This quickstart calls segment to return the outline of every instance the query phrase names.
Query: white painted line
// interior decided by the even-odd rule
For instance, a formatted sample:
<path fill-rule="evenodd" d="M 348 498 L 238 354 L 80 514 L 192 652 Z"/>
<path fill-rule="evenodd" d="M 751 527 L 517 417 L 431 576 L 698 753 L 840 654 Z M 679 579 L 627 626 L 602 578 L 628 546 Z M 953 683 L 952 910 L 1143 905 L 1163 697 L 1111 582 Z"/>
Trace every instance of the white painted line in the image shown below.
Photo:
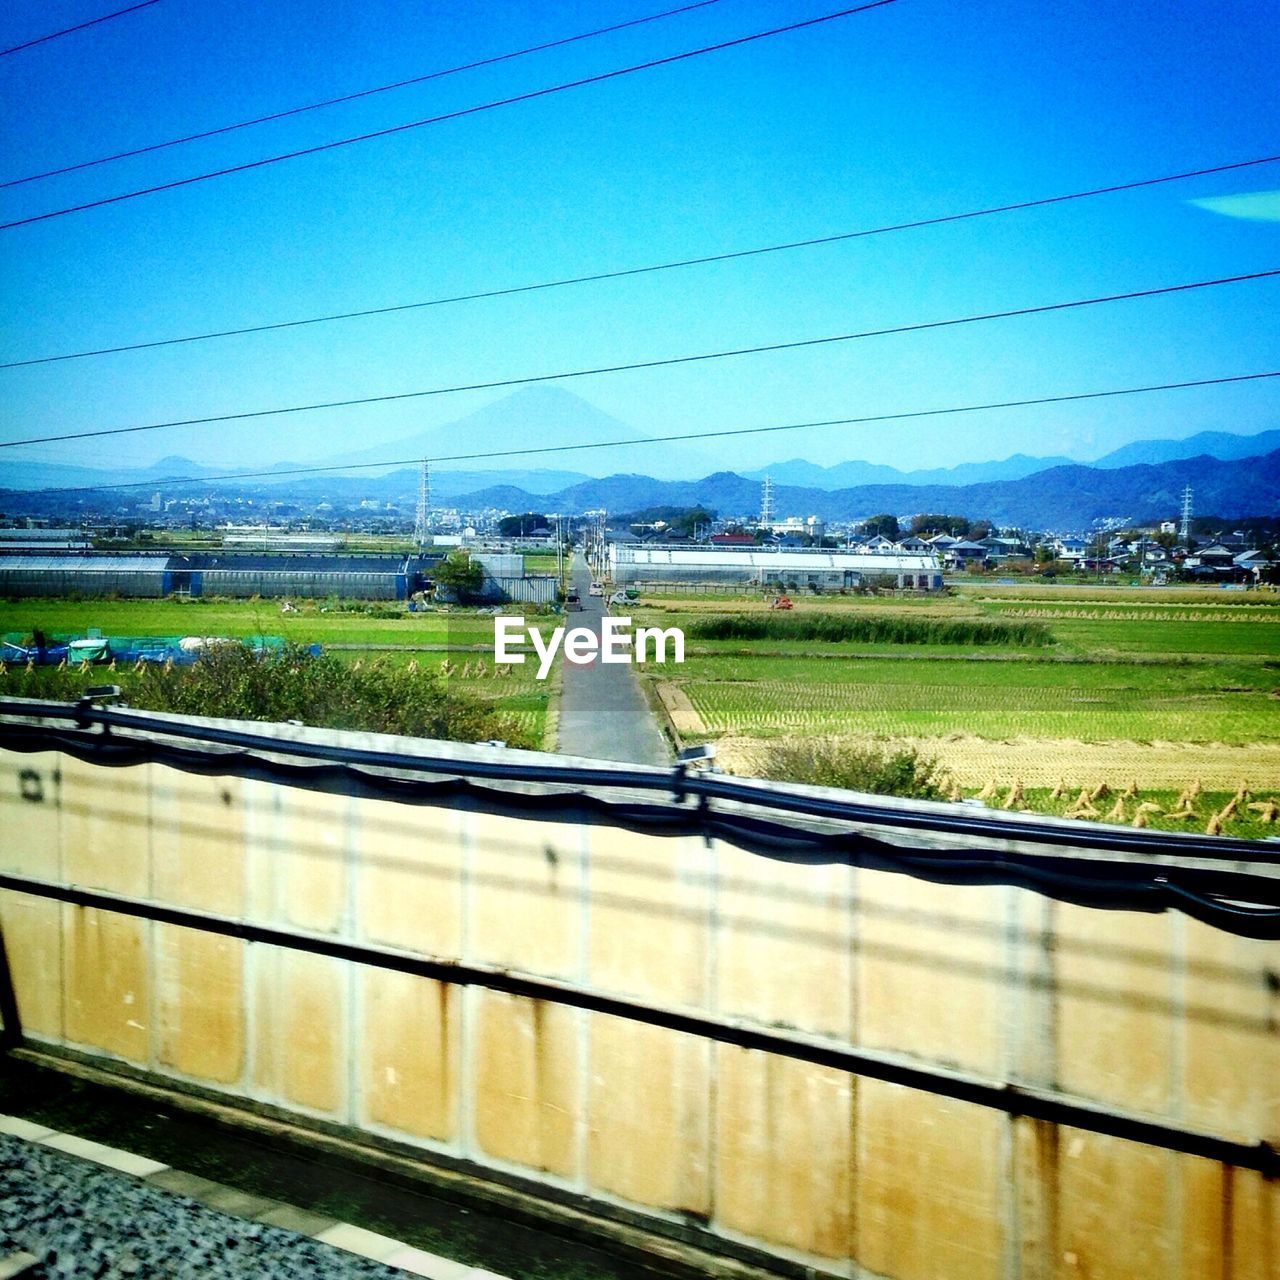
<path fill-rule="evenodd" d="M 5 1134 L 30 1141 L 35 1141 L 48 1136 L 55 1132 L 52 1128 L 18 1117 L 0 1114 L 0 1134 Z"/>
<path fill-rule="evenodd" d="M 402 1242 L 345 1222 L 339 1222 L 317 1234 L 314 1239 L 379 1262 L 386 1262 L 390 1255 L 406 1247 Z"/>
<path fill-rule="evenodd" d="M 437 1255 L 350 1223 L 338 1222 L 313 1235 L 316 1240 L 430 1280 L 508 1280 L 496 1273 Z M 54 1150 L 85 1159 L 114 1170 L 144 1179 L 169 1169 L 168 1165 L 145 1157 L 71 1134 L 61 1133 L 22 1118 L 0 1114 L 0 1133 L 35 1142 Z M 19 1276 L 38 1260 L 18 1253 L 0 1261 L 0 1280 Z"/>
<path fill-rule="evenodd" d="M 105 1167 L 137 1177 L 144 1178 L 168 1168 L 164 1163 L 70 1134 L 56 1133 L 36 1140 L 43 1146 L 92 1161 Z"/>
<path fill-rule="evenodd" d="M 316 1240 L 429 1280 L 508 1280 L 491 1272 L 431 1253 L 349 1223 L 340 1222 L 314 1235 Z"/>
<path fill-rule="evenodd" d="M 424 1277 L 428 1280 L 471 1280 L 476 1273 L 473 1268 L 465 1264 L 450 1260 L 417 1248 L 406 1246 L 384 1260 L 386 1265 L 398 1268 L 416 1276 Z"/>

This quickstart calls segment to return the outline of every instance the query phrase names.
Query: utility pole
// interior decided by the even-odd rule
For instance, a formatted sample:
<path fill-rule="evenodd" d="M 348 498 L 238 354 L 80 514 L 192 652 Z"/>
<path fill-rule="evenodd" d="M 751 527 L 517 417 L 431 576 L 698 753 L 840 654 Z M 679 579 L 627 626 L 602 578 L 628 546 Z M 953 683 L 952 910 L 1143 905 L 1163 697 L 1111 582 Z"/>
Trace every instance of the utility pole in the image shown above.
<path fill-rule="evenodd" d="M 765 475 L 762 482 L 760 524 L 762 528 L 771 524 L 774 518 L 773 503 L 773 484 L 770 475 Z"/>
<path fill-rule="evenodd" d="M 428 521 L 430 497 L 429 461 L 424 458 L 421 463 L 414 536 L 415 545 L 419 551 L 425 550 L 429 544 Z"/>

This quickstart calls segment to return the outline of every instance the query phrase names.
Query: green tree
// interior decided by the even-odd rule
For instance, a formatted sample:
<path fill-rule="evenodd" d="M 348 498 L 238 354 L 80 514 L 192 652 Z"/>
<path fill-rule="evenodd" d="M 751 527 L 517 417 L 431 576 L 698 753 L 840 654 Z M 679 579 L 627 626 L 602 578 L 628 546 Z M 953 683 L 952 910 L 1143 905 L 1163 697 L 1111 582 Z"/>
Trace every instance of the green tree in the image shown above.
<path fill-rule="evenodd" d="M 863 522 L 862 529 L 867 536 L 872 537 L 879 535 L 895 542 L 899 536 L 899 522 L 895 515 L 883 513 L 874 516 Z"/>
<path fill-rule="evenodd" d="M 480 592 L 484 580 L 484 569 L 478 560 L 474 560 L 465 550 L 456 549 L 436 565 L 432 571 L 434 581 L 462 599 Z"/>
<path fill-rule="evenodd" d="M 539 532 L 550 532 L 550 522 L 544 514 L 532 512 L 501 518 L 497 525 L 499 536 L 506 538 L 531 536 Z"/>
<path fill-rule="evenodd" d="M 945 533 L 951 537 L 963 538 L 969 533 L 970 523 L 966 517 L 941 513 L 927 513 L 914 516 L 911 521 L 910 528 L 912 534 L 921 536 Z"/>

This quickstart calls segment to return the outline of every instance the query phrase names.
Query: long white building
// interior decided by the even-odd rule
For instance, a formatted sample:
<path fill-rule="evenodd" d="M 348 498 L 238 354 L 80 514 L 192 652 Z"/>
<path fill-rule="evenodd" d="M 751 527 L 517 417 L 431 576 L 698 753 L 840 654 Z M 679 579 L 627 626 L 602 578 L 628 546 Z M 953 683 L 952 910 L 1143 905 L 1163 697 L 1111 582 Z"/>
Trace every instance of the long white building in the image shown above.
<path fill-rule="evenodd" d="M 890 577 L 897 587 L 924 590 L 939 590 L 942 586 L 941 565 L 933 553 L 879 552 L 794 548 L 678 546 L 614 543 L 608 546 L 609 568 L 613 583 L 623 586 L 647 582 L 702 582 L 764 587 L 780 583 L 784 589 L 803 589 L 812 584 L 826 589 L 853 588 Z"/>

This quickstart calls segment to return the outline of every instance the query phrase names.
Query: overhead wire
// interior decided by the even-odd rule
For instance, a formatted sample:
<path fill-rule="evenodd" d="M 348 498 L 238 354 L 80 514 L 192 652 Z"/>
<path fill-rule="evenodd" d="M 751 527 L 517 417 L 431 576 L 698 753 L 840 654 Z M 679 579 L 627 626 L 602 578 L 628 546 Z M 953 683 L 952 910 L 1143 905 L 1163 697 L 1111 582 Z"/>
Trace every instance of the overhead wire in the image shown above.
<path fill-rule="evenodd" d="M 8 48 L 0 49 L 0 57 L 11 55 L 109 21 L 157 4 L 161 0 L 141 0 L 141 2 L 120 10 L 100 16 L 61 30 L 56 31 Z"/>
<path fill-rule="evenodd" d="M 11 188 L 171 148 L 396 90 L 492 66 L 612 33 L 663 20 L 720 3 L 722 0 L 697 0 L 679 7 L 515 50 L 386 84 L 290 108 L 198 132 L 42 172 L 0 182 L 0 189 Z"/>
<path fill-rule="evenodd" d="M 816 26 L 897 3 L 897 0 L 867 0 L 863 4 L 670 55 L 417 120 L 245 162 L 22 218 L 0 223 L 0 232 L 123 202 L 372 140 L 455 120 L 644 72 Z"/>
<path fill-rule="evenodd" d="M 1280 276 L 1280 267 L 1255 272 L 1088 298 L 833 335 L 677 356 L 385 394 L 189 418 L 152 423 L 0 441 L 0 448 L 119 436 L 189 426 L 215 424 L 411 400 L 479 390 L 489 390 L 698 363 L 784 351 L 806 349 L 878 337 L 915 333 L 1013 318 L 1056 313 L 1119 302 L 1190 292 L 1224 285 L 1258 281 Z"/>
<path fill-rule="evenodd" d="M 1258 381 L 1280 377 L 1280 370 L 1168 383 L 910 411 L 754 427 L 623 438 L 600 442 L 538 446 L 430 456 L 427 460 L 433 463 L 478 461 L 675 442 L 696 441 L 834 427 L 862 425 L 1019 408 L 1043 406 Z M 374 470 L 402 466 L 417 466 L 423 459 L 419 456 L 363 463 L 322 465 L 197 476 L 150 477 L 146 480 L 31 490 L 47 495 L 85 493 L 184 484 L 216 484 L 249 479 L 281 479 L 300 476 Z"/>
<path fill-rule="evenodd" d="M 374 317 L 607 281 L 834 244 L 899 232 L 920 229 L 1114 194 L 1279 162 L 1277 154 L 1067 193 L 804 239 L 635 267 L 615 269 L 528 284 L 509 286 L 410 302 L 246 326 L 0 363 L 0 369 L 25 367 L 256 334 L 339 321 Z"/>

